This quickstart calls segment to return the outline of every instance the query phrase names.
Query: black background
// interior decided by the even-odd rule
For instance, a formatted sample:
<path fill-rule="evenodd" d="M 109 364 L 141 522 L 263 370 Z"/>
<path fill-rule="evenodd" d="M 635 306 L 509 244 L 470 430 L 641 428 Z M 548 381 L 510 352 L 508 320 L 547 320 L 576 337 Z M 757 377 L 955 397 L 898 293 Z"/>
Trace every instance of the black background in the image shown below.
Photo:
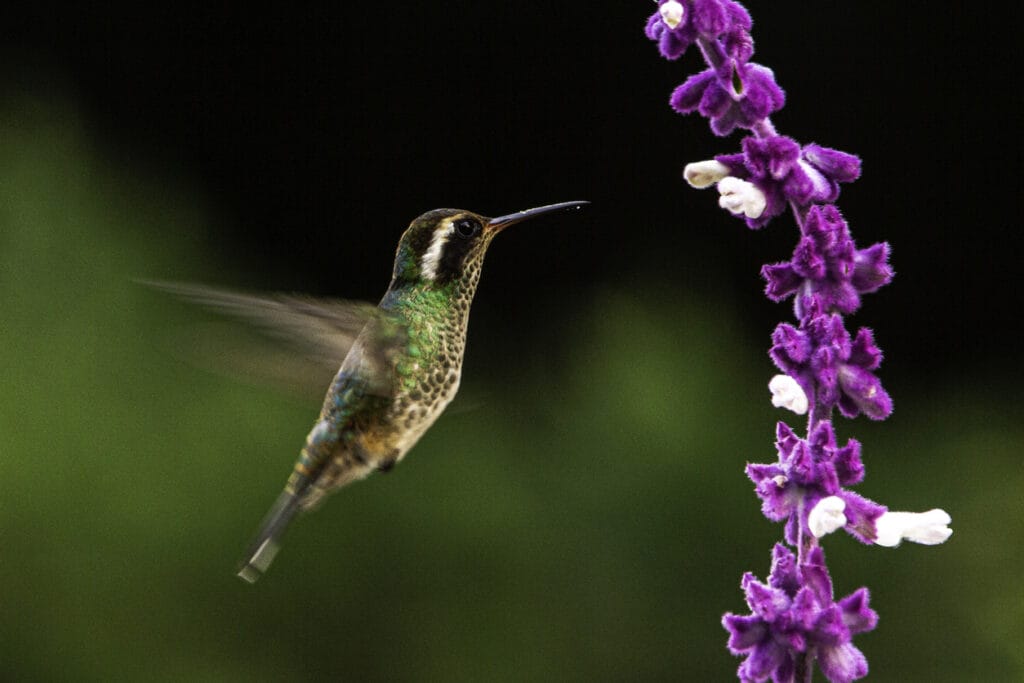
<path fill-rule="evenodd" d="M 3 23 L 7 88 L 70 89 L 94 131 L 122 163 L 188 180 L 219 216 L 202 245 L 243 272 L 231 284 L 376 299 L 386 286 L 394 244 L 410 218 L 433 207 L 454 206 L 494 215 L 570 198 L 593 201 L 584 214 L 545 219 L 504 236 L 490 258 L 484 283 L 492 310 L 539 325 L 531 307 L 566 311 L 595 284 L 693 289 L 713 301 L 731 301 L 744 312 L 752 339 L 765 341 L 774 322 L 790 312 L 760 298 L 759 264 L 788 257 L 796 236 L 786 217 L 755 234 L 717 208 L 712 192 L 696 192 L 679 180 L 683 164 L 738 149 L 739 135 L 715 140 L 702 119 L 675 115 L 666 104 L 672 88 L 702 66 L 694 50 L 673 64 L 662 59 L 641 32 L 654 3 L 353 3 L 256 10 L 252 7 L 160 5 L 36 11 Z M 868 300 L 857 321 L 875 327 L 896 376 L 1004 362 L 1016 356 L 1021 218 L 1020 91 L 1017 73 L 1007 69 L 1019 52 L 1013 13 L 996 17 L 963 4 L 791 3 L 751 2 L 757 61 L 773 68 L 788 103 L 773 119 L 781 133 L 859 154 L 863 160 L 862 180 L 845 187 L 839 202 L 861 247 L 882 239 L 892 243 L 896 282 Z"/>

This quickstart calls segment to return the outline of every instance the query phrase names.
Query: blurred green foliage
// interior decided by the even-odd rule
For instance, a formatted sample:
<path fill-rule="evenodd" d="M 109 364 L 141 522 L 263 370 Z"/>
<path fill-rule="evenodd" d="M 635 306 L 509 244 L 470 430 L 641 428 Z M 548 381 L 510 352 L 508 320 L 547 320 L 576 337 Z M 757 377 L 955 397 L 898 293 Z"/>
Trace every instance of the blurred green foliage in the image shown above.
<path fill-rule="evenodd" d="M 270 575 L 253 587 L 233 576 L 237 556 L 282 484 L 318 407 L 319 395 L 299 399 L 199 370 L 180 360 L 180 331 L 198 314 L 132 284 L 131 277 L 226 280 L 202 249 L 209 218 L 194 190 L 143 167 L 111 160 L 70 107 L 27 97 L 8 99 L 0 110 L 0 356 L 4 382 L 0 402 L 0 616 L 0 676 L 6 680 L 439 680 L 729 680 L 738 662 L 726 653 L 720 614 L 744 609 L 738 581 L 746 569 L 764 577 L 780 528 L 761 517 L 742 465 L 771 459 L 775 419 L 763 387 L 770 372 L 763 350 L 743 344 L 736 312 L 716 301 L 696 301 L 685 292 L 650 293 L 598 282 L 573 325 L 551 319 L 551 335 L 572 335 L 569 360 L 553 372 L 537 361 L 544 350 L 528 348 L 485 381 L 467 376 L 463 393 L 490 396 L 482 406 L 443 418 L 396 471 L 353 486 L 295 525 Z M 869 475 L 860 492 L 898 509 L 946 508 L 953 515 L 955 534 L 944 547 L 868 548 L 841 534 L 825 542 L 838 594 L 868 585 L 882 620 L 877 630 L 858 639 L 880 681 L 1007 681 L 1024 679 L 1024 515 L 1021 402 L 1005 378 L 899 394 L 895 419 L 885 424 L 843 423 L 840 433 L 862 439 Z"/>

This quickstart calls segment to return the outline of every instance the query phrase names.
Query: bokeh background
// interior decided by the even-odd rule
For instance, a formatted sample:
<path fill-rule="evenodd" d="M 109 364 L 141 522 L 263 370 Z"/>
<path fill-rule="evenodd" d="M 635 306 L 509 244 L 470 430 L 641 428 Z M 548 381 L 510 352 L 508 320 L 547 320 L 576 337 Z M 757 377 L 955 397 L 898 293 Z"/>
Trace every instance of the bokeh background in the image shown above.
<path fill-rule="evenodd" d="M 726 653 L 720 614 L 744 609 L 738 579 L 748 569 L 763 577 L 781 528 L 763 519 L 742 466 L 774 459 L 773 424 L 788 417 L 768 405 L 768 334 L 791 310 L 762 298 L 759 266 L 787 258 L 797 238 L 786 219 L 753 233 L 679 180 L 683 164 L 737 148 L 739 136 L 715 140 L 702 120 L 679 117 L 666 106 L 670 90 L 700 66 L 696 54 L 666 63 L 641 33 L 653 3 L 337 3 L 269 9 L 164 5 L 7 11 L 0 51 L 0 679 L 21 681 L 484 680 L 729 680 L 738 662 Z M 758 61 L 773 67 L 789 102 L 773 119 L 784 134 L 861 154 L 865 173 L 839 200 L 860 245 L 889 240 L 898 278 L 866 303 L 850 324 L 871 326 L 887 356 L 880 373 L 897 405 L 890 421 L 841 421 L 839 434 L 861 439 L 869 475 L 858 491 L 897 510 L 948 509 L 956 532 L 944 547 L 865 548 L 841 533 L 824 542 L 838 595 L 869 585 L 881 624 L 858 640 L 878 681 L 1024 680 L 1024 483 L 1020 348 L 1021 161 L 1019 76 L 1001 69 L 1019 56 L 1019 8 L 995 14 L 965 4 L 751 2 Z M 304 389 L 266 382 L 266 361 L 236 362 L 255 339 L 239 327 L 209 329 L 216 318 L 136 285 L 137 277 L 376 300 L 387 285 L 395 242 L 409 219 L 430 208 L 453 205 L 493 215 L 571 198 L 592 200 L 591 208 L 515 227 L 492 248 L 473 314 L 461 397 L 399 468 L 348 489 L 294 527 L 268 577 L 251 587 L 233 576 L 238 556 L 290 470 L 328 381 Z"/>

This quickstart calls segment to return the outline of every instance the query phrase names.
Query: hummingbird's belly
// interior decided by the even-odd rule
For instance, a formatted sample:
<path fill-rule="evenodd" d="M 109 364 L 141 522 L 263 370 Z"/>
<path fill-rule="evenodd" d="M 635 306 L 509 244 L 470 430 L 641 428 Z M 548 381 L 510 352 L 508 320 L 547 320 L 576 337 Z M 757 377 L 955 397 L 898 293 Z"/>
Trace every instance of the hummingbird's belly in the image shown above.
<path fill-rule="evenodd" d="M 397 397 L 390 419 L 391 425 L 386 438 L 392 442 L 393 463 L 400 461 L 443 412 L 457 392 L 460 381 L 460 372 L 458 368 L 450 368 L 442 375 L 436 375 L 429 381 L 418 383 L 418 391 Z"/>
<path fill-rule="evenodd" d="M 308 509 L 316 506 L 326 494 L 367 476 L 375 471 L 387 471 L 400 461 L 443 412 L 457 392 L 460 381 L 460 368 L 450 368 L 445 372 L 431 376 L 430 381 L 417 383 L 417 389 L 395 397 L 390 408 L 378 418 L 364 423 L 355 429 L 351 439 L 335 442 L 324 468 L 303 497 L 302 506 Z"/>

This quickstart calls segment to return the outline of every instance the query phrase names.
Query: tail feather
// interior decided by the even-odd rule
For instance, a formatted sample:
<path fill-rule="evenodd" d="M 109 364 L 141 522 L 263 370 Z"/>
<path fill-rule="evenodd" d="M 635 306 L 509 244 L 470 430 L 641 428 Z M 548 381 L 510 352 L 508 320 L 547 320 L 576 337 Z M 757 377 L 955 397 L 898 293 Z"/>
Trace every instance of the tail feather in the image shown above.
<path fill-rule="evenodd" d="M 280 547 L 280 539 L 291 521 L 300 509 L 300 497 L 286 490 L 282 492 L 270 509 L 259 528 L 259 530 L 244 556 L 237 576 L 250 583 L 255 583 L 269 567 Z"/>

